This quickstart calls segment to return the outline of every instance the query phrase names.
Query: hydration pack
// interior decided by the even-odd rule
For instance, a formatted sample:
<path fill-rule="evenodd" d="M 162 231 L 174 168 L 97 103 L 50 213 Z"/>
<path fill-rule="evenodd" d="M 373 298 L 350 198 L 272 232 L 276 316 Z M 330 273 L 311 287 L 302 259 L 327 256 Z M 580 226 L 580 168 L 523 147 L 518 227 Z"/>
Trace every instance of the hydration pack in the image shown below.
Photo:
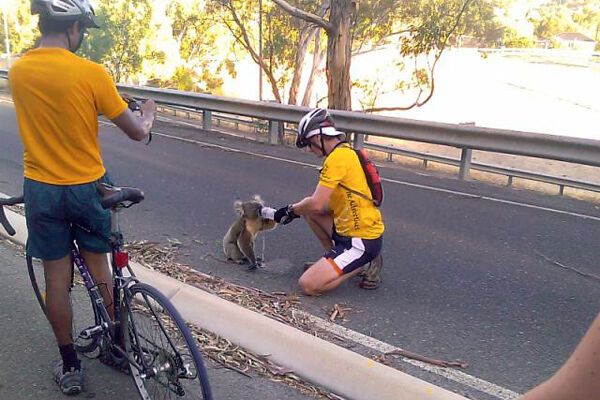
<path fill-rule="evenodd" d="M 384 199 L 384 194 L 383 187 L 377 167 L 369 158 L 365 149 L 358 149 L 360 150 L 353 149 L 357 155 L 366 178 L 367 183 L 371 193 L 371 197 L 366 196 L 363 194 L 344 185 L 340 184 L 345 189 L 361 197 L 371 201 L 376 207 L 380 207 Z"/>

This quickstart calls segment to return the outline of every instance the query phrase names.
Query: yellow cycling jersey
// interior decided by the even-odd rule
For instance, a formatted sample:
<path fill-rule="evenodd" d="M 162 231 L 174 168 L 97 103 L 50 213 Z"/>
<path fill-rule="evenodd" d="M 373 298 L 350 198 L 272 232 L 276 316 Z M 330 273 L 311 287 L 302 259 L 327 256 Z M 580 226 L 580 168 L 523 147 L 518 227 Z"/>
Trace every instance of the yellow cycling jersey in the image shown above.
<path fill-rule="evenodd" d="M 98 136 L 98 115 L 101 114 L 112 120 L 126 111 L 127 105 L 120 97 L 113 81 L 103 66 L 77 56 L 65 49 L 57 48 L 38 48 L 28 52 L 15 62 L 9 72 L 9 81 L 16 112 L 20 133 L 24 146 L 24 177 L 40 182 L 59 185 L 70 185 L 88 183 L 97 180 L 105 174 L 105 169 L 102 161 Z"/>
<path fill-rule="evenodd" d="M 357 237 L 365 239 L 376 239 L 384 233 L 384 227 L 380 210 L 368 199 L 362 197 L 342 187 L 341 184 L 370 198 L 371 194 L 360 162 L 354 150 L 344 142 L 331 152 L 325 160 L 320 175 L 319 184 L 329 188 L 334 189 L 329 201 L 329 207 L 332 212 L 336 231 L 340 235 L 350 237 Z"/>

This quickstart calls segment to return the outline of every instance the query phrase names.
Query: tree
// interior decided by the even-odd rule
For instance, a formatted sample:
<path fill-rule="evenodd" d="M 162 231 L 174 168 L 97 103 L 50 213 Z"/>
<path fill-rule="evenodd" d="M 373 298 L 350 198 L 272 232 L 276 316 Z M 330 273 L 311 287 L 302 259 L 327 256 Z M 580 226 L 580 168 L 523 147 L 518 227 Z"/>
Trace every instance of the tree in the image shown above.
<path fill-rule="evenodd" d="M 313 62 L 308 80 L 304 98 L 302 103 L 308 102 L 312 96 L 312 89 L 314 81 L 314 76 L 316 75 L 318 67 L 322 61 L 324 53 L 321 50 L 321 29 L 306 23 L 301 30 L 296 49 L 292 81 L 290 86 L 288 104 L 297 104 L 297 100 L 299 88 L 303 73 L 305 63 L 304 61 L 310 42 L 314 40 Z M 318 12 L 319 16 L 324 17 L 329 9 L 329 0 L 324 0 Z"/>
<path fill-rule="evenodd" d="M 588 0 L 582 8 L 573 16 L 573 20 L 585 29 L 589 34 L 593 36 L 595 41 L 598 42 L 600 41 L 600 0 Z"/>
<path fill-rule="evenodd" d="M 282 102 L 281 89 L 289 79 L 289 71 L 293 58 L 291 49 L 297 39 L 298 31 L 290 27 L 292 23 L 291 19 L 282 20 L 283 15 L 275 9 L 266 6 L 264 10 L 263 27 L 264 53 L 260 56 L 258 35 L 259 35 L 257 20 L 259 19 L 257 2 L 250 2 L 242 0 L 215 0 L 215 4 L 221 9 L 218 19 L 221 24 L 223 24 L 233 37 L 237 46 L 247 52 L 255 63 L 261 68 L 269 83 L 274 97 L 277 102 Z"/>
<path fill-rule="evenodd" d="M 401 16 L 405 19 L 402 39 L 401 52 L 404 56 L 424 54 L 434 51 L 437 56 L 431 68 L 432 72 L 451 35 L 455 32 L 467 7 L 473 0 L 457 0 L 370 1 L 361 2 L 361 7 L 378 8 L 376 13 L 362 12 L 358 10 L 356 0 L 342 0 L 332 1 L 328 19 L 294 6 L 284 0 L 271 0 L 289 14 L 323 29 L 328 37 L 326 67 L 329 109 L 351 109 L 351 84 L 350 69 L 354 35 L 365 31 L 364 37 L 375 36 L 373 33 L 382 38 L 389 35 L 396 19 Z M 379 24 L 366 23 L 377 16 L 385 16 Z M 416 100 L 413 106 L 418 106 L 431 99 L 430 94 L 424 101 Z M 419 81 L 423 81 L 421 72 L 415 71 Z M 431 84 L 431 95 L 434 90 Z M 359 19 L 361 15 L 367 16 Z"/>
<path fill-rule="evenodd" d="M 161 81 L 161 85 L 175 88 L 179 90 L 208 92 L 220 94 L 223 83 L 221 72 L 225 69 L 230 75 L 235 76 L 235 68 L 227 53 L 221 49 L 223 41 L 218 39 L 223 37 L 223 31 L 215 27 L 214 20 L 210 14 L 214 10 L 206 8 L 204 2 L 197 0 L 171 0 L 166 9 L 165 17 L 170 21 L 170 34 L 177 48 L 179 58 L 175 72 L 170 78 Z M 170 60 L 172 64 L 176 60 Z"/>
<path fill-rule="evenodd" d="M 155 57 L 160 58 L 161 54 L 153 53 L 142 47 L 142 42 L 150 36 L 153 28 L 150 24 L 152 13 L 152 0 L 138 0 L 134 2 L 127 0 L 113 0 L 100 2 L 97 19 L 102 29 L 98 30 L 91 30 L 89 39 L 82 49 L 83 54 L 96 62 L 103 63 L 117 82 L 124 81 L 140 72 L 145 58 Z"/>
<path fill-rule="evenodd" d="M 4 7 L 6 7 L 10 42 L 10 46 L 12 54 L 20 54 L 32 48 L 39 36 L 39 32 L 36 28 L 38 19 L 36 16 L 32 16 L 30 10 L 30 0 L 2 0 L 8 2 L 0 8 L 3 18 L 5 17 L 3 13 Z M 5 40 L 5 35 L 4 30 L 0 24 L 0 38 L 1 46 L 4 46 Z"/>
<path fill-rule="evenodd" d="M 532 18 L 532 22 L 534 23 L 534 32 L 537 37 L 541 39 L 550 39 L 556 35 L 565 32 L 576 30 L 576 29 L 571 17 L 571 9 L 565 4 L 561 4 L 560 2 L 552 3 L 553 2 L 542 5 L 538 10 L 538 18 Z"/>

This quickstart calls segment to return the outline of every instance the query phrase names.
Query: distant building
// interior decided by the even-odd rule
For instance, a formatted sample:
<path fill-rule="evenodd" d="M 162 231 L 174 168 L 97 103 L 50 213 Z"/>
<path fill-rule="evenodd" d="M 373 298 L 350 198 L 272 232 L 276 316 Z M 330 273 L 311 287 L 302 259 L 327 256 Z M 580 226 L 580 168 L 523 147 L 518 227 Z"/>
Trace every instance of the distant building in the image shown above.
<path fill-rule="evenodd" d="M 580 33 L 572 32 L 568 32 L 566 33 L 562 33 L 554 36 L 554 40 L 559 43 L 562 48 L 566 48 L 580 51 L 592 53 L 594 50 L 596 43 L 593 39 L 587 36 Z"/>

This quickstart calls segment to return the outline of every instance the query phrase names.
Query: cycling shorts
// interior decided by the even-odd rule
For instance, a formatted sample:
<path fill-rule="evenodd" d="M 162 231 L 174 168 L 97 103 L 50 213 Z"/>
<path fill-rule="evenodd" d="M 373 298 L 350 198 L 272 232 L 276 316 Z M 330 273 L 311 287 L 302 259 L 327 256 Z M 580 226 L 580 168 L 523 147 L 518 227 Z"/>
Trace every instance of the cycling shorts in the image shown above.
<path fill-rule="evenodd" d="M 382 248 L 383 240 L 382 236 L 375 239 L 368 239 L 340 236 L 334 230 L 332 234 L 332 238 L 334 242 L 334 247 L 324 254 L 323 258 L 327 259 L 340 276 L 351 272 L 365 265 L 378 256 Z"/>

